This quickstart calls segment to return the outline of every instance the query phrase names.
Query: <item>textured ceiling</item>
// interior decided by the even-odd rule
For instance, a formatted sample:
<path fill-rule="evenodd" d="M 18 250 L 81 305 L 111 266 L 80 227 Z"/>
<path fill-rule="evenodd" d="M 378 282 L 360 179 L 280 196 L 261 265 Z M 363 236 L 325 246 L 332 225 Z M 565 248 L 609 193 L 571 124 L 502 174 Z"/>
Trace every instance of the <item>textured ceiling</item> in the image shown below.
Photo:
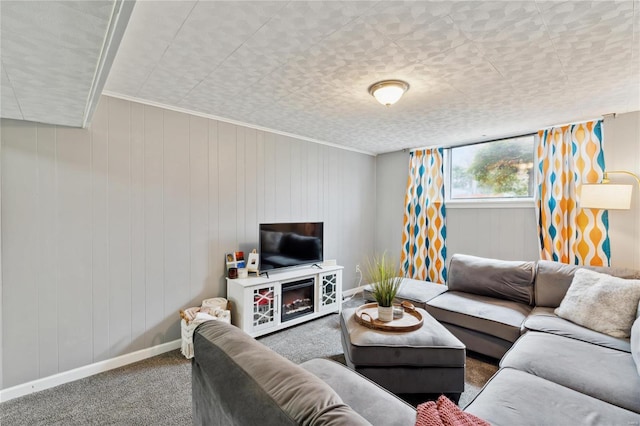
<path fill-rule="evenodd" d="M 0 5 L 0 55 L 1 60 L 0 101 L 0 117 L 71 126 L 83 126 L 91 113 L 102 87 L 112 58 L 134 4 L 123 6 L 122 0 L 78 1 L 13 1 L 1 0 Z"/>
<path fill-rule="evenodd" d="M 552 125 L 592 118 L 608 113 L 640 110 L 640 0 L 610 1 L 447 1 L 443 2 L 351 1 L 140 1 L 136 3 L 106 83 L 104 93 L 212 115 L 374 153 L 419 146 L 462 143 L 524 133 Z M 70 120 L 81 114 L 80 105 L 65 99 L 82 95 L 90 81 L 90 63 L 96 60 L 97 39 L 109 8 L 95 6 L 95 2 L 21 2 L 25 20 L 32 13 L 43 18 L 25 27 L 22 20 L 5 21 L 7 2 L 2 0 L 2 115 L 37 121 Z M 389 108 L 379 105 L 367 92 L 368 85 L 385 78 L 403 79 L 412 86 L 399 103 Z M 47 32 L 48 20 L 59 16 L 60 33 Z M 51 79 L 34 85 L 25 70 Z M 36 42 L 21 39 L 34 32 L 39 35 Z"/>

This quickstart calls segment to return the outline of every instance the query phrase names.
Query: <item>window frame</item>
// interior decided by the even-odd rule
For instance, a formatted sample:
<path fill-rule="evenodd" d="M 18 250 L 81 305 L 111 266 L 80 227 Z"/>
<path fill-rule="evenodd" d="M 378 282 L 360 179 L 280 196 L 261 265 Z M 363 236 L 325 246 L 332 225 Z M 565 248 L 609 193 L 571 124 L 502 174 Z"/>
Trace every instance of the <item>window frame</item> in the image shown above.
<path fill-rule="evenodd" d="M 446 147 L 444 151 L 445 179 L 445 204 L 447 208 L 524 208 L 532 208 L 535 206 L 534 199 L 535 195 L 529 197 L 497 197 L 475 198 L 459 199 L 461 198 L 451 198 L 451 187 L 453 182 L 452 175 L 452 153 L 453 149 L 472 145 L 476 145 L 526 137 L 530 136 L 535 137 L 536 133 L 529 133 L 508 137 L 488 140 Z M 536 159 L 535 146 L 532 146 L 534 167 L 537 162 Z M 535 194 L 535 181 L 533 190 Z"/>

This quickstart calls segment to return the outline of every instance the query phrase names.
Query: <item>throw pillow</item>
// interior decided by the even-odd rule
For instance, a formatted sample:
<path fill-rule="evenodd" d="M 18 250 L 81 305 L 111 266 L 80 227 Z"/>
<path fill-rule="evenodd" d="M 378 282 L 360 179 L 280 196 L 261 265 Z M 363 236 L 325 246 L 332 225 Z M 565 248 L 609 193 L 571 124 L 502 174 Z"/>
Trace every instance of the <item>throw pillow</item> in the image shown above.
<path fill-rule="evenodd" d="M 640 318 L 637 318 L 634 323 L 631 330 L 631 349 L 632 357 L 636 365 L 637 372 L 640 376 Z"/>
<path fill-rule="evenodd" d="M 623 338 L 629 337 L 631 328 L 634 321 L 640 300 L 640 280 L 631 280 L 619 278 L 586 269 L 579 269 L 575 273 L 571 284 L 559 307 L 555 309 L 555 313 L 560 317 L 585 327 L 614 337 Z"/>

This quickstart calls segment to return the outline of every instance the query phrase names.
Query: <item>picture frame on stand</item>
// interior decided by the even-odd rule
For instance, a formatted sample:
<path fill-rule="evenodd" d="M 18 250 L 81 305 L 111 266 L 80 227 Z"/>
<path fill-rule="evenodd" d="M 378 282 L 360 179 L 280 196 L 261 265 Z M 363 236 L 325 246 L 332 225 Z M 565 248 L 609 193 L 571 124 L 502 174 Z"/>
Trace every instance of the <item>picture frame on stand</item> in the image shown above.
<path fill-rule="evenodd" d="M 249 273 L 254 273 L 259 274 L 259 256 L 256 250 L 254 249 L 250 254 L 249 252 L 247 263 L 247 269 Z"/>
<path fill-rule="evenodd" d="M 236 257 L 235 253 L 231 252 L 232 253 L 228 253 L 225 255 L 226 263 L 226 268 L 227 274 L 229 277 L 229 273 L 230 269 L 235 268 L 237 269 L 237 264 Z"/>

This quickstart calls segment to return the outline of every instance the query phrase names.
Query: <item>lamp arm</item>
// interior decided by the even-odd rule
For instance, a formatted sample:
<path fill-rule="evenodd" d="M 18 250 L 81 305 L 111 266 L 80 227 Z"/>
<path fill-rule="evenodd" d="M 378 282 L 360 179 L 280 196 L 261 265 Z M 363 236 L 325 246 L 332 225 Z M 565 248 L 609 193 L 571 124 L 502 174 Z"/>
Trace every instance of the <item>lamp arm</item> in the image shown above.
<path fill-rule="evenodd" d="M 631 176 L 636 180 L 639 186 L 640 186 L 640 177 L 639 177 L 635 174 L 631 172 L 622 170 L 618 170 L 620 171 L 608 171 L 604 172 L 603 181 L 606 181 L 607 179 L 608 174 L 623 174 Z"/>

